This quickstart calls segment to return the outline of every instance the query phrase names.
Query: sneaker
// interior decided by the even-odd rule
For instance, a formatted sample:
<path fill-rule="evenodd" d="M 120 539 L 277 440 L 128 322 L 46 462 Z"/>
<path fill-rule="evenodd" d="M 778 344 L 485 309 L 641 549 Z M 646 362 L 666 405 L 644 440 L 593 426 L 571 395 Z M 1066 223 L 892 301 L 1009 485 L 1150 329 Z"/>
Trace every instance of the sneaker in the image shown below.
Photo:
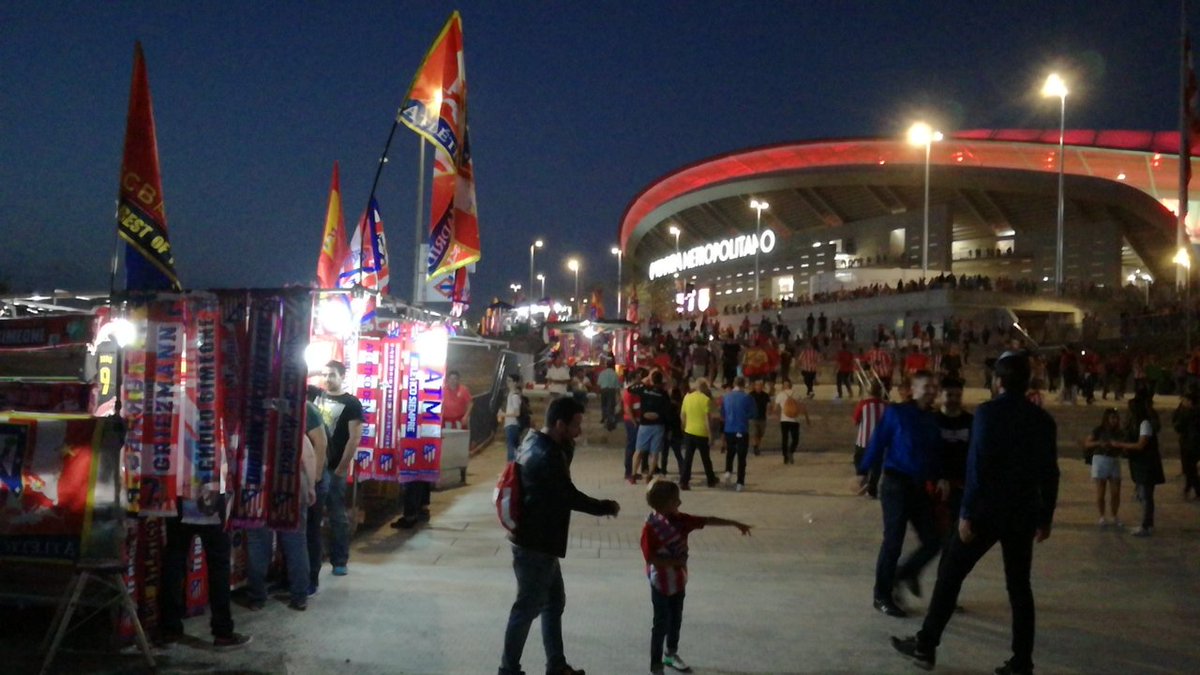
<path fill-rule="evenodd" d="M 308 587 L 307 594 L 309 598 L 317 596 L 320 592 L 319 586 L 314 584 Z"/>
<path fill-rule="evenodd" d="M 213 644 L 214 648 L 224 650 L 230 650 L 240 648 L 250 643 L 253 639 L 251 635 L 238 633 L 234 632 L 227 636 L 222 636 L 214 637 Z"/>
<path fill-rule="evenodd" d="M 1001 666 L 995 669 L 994 673 L 997 675 L 1032 675 L 1033 671 L 1032 665 L 1026 666 L 1015 665 L 1011 658 Z"/>
<path fill-rule="evenodd" d="M 185 636 L 183 632 L 162 631 L 157 639 L 152 640 L 152 642 L 155 647 L 164 648 L 168 647 L 181 641 Z"/>
<path fill-rule="evenodd" d="M 663 665 L 664 665 L 680 672 L 691 672 L 691 667 L 676 653 L 672 654 L 665 654 L 663 658 Z"/>
<path fill-rule="evenodd" d="M 307 603 L 306 600 L 298 601 L 292 600 L 294 601 L 289 602 L 288 607 L 290 609 L 298 611 L 306 611 L 307 607 Z"/>
<path fill-rule="evenodd" d="M 904 638 L 899 638 L 894 636 L 890 638 L 893 647 L 896 651 L 910 658 L 914 665 L 925 670 L 932 670 L 936 664 L 936 649 L 922 646 L 915 636 Z"/>
<path fill-rule="evenodd" d="M 724 475 L 724 481 L 727 486 L 733 484 L 733 477 L 731 472 L 726 472 Z"/>
<path fill-rule="evenodd" d="M 873 604 L 874 609 L 888 616 L 898 618 L 904 618 L 908 616 L 908 613 L 893 601 L 876 599 Z"/>
<path fill-rule="evenodd" d="M 686 491 L 690 490 L 690 485 L 687 483 L 681 483 L 683 482 L 679 483 L 679 489 L 682 491 Z"/>
<path fill-rule="evenodd" d="M 1101 517 L 1098 521 L 1097 525 L 1101 528 L 1106 528 L 1110 526 L 1110 522 L 1106 517 Z"/>
<path fill-rule="evenodd" d="M 348 569 L 346 565 L 334 565 L 331 573 L 335 576 L 346 576 L 348 573 Z"/>
<path fill-rule="evenodd" d="M 629 485 L 636 485 L 638 481 L 635 477 L 626 477 L 625 480 Z"/>
<path fill-rule="evenodd" d="M 585 671 L 582 669 L 575 669 L 569 665 L 564 665 L 560 670 L 548 670 L 546 675 L 585 675 Z"/>
<path fill-rule="evenodd" d="M 715 478 L 714 478 L 707 480 L 707 487 L 711 488 L 716 486 L 720 484 L 719 480 Z"/>
<path fill-rule="evenodd" d="M 744 491 L 744 485 L 740 483 L 738 484 L 737 484 L 735 488 L 736 492 L 740 492 L 739 493 Z"/>
<path fill-rule="evenodd" d="M 394 529 L 413 529 L 418 523 L 418 519 L 409 519 L 405 517 L 401 517 L 391 523 L 390 527 Z"/>
<path fill-rule="evenodd" d="M 1135 537 L 1149 537 L 1152 533 L 1152 528 L 1140 527 L 1130 530 L 1130 534 Z"/>

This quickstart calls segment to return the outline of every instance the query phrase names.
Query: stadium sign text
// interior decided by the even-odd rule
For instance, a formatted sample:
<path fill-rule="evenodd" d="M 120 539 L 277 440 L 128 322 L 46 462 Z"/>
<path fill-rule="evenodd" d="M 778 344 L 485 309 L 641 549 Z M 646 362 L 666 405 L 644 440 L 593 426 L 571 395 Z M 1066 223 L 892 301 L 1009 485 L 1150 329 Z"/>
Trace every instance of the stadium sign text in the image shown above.
<path fill-rule="evenodd" d="M 768 253 L 776 246 L 776 236 L 772 229 L 763 229 L 761 235 L 749 234 L 699 245 L 687 250 L 674 253 L 651 262 L 649 269 L 649 279 L 653 280 L 661 277 L 668 276 L 691 269 L 751 256 L 759 252 Z"/>

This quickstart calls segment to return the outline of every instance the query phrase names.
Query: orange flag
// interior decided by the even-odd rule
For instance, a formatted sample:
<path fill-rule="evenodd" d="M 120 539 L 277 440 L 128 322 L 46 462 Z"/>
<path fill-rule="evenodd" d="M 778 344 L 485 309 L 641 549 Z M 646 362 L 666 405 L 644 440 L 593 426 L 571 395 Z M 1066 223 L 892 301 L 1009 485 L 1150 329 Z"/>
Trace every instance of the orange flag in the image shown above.
<path fill-rule="evenodd" d="M 339 172 L 339 164 L 335 161 L 333 171 L 321 249 L 318 260 L 317 271 L 318 287 L 324 289 L 338 288 L 338 278 L 343 262 L 349 254 L 345 235 L 343 210 L 341 206 Z"/>

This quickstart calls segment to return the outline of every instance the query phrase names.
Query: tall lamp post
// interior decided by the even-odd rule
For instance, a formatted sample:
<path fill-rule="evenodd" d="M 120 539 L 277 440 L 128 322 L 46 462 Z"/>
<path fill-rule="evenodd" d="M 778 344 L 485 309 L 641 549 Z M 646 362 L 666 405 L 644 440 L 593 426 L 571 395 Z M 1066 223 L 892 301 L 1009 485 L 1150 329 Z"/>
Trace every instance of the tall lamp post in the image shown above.
<path fill-rule="evenodd" d="M 924 180 L 923 231 L 922 244 L 922 277 L 928 277 L 929 225 L 930 193 L 930 163 L 932 143 L 943 140 L 943 134 L 923 122 L 917 122 L 911 126 L 907 133 L 908 141 L 913 146 L 923 146 L 925 151 Z"/>
<path fill-rule="evenodd" d="M 530 291 L 532 291 L 534 279 L 534 270 L 535 250 L 544 246 L 544 241 L 539 238 L 530 245 L 529 252 L 530 275 L 529 286 Z"/>
<path fill-rule="evenodd" d="M 622 270 L 623 254 L 619 247 L 615 246 L 611 248 L 611 253 L 617 257 L 618 270 L 617 271 L 617 318 L 621 318 L 622 298 Z"/>
<path fill-rule="evenodd" d="M 546 298 L 545 285 L 545 275 L 541 273 L 536 274 L 536 278 L 540 283 L 541 294 L 539 300 Z"/>
<path fill-rule="evenodd" d="M 1047 78 L 1041 91 L 1043 97 L 1058 97 L 1060 102 L 1059 166 L 1058 177 L 1056 250 L 1055 267 L 1055 273 L 1056 295 L 1061 296 L 1063 292 L 1064 278 L 1064 182 L 1065 160 L 1065 100 L 1068 94 L 1068 90 L 1063 79 L 1056 73 L 1052 73 Z"/>
<path fill-rule="evenodd" d="M 1190 269 L 1191 264 L 1190 256 L 1186 248 L 1180 247 L 1172 260 L 1178 267 L 1182 274 L 1185 286 L 1184 296 L 1185 341 L 1186 351 L 1191 354 L 1191 346 L 1192 319 Z"/>
<path fill-rule="evenodd" d="M 759 300 L 760 296 L 759 257 L 759 252 L 761 248 L 761 212 L 769 208 L 769 204 L 765 201 L 755 199 L 750 200 L 750 208 L 756 211 L 756 230 L 755 263 L 754 300 L 756 304 Z"/>
<path fill-rule="evenodd" d="M 519 293 L 522 288 L 522 284 L 513 283 L 509 286 L 513 293 L 514 301 L 515 305 L 518 301 L 519 297 Z"/>
<path fill-rule="evenodd" d="M 676 261 L 680 268 L 682 267 L 682 262 L 679 258 L 679 239 L 681 232 L 680 228 L 675 225 L 671 225 L 668 230 L 670 234 L 674 237 L 674 243 L 676 256 L 677 260 Z M 679 278 L 679 273 L 677 270 L 673 277 Z"/>
<path fill-rule="evenodd" d="M 573 310 L 580 306 L 579 289 L 579 276 L 580 264 L 579 260 L 575 258 L 572 258 L 567 261 L 567 268 L 574 273 L 574 288 L 575 292 L 573 300 L 574 305 Z"/>

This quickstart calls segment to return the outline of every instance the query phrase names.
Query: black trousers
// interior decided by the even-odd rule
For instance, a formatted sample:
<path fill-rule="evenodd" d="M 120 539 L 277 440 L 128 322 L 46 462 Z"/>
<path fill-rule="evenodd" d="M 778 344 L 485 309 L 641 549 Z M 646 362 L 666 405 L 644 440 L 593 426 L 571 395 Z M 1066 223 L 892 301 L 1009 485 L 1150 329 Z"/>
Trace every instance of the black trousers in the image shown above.
<path fill-rule="evenodd" d="M 799 440 L 799 422 L 780 421 L 782 452 L 785 463 L 790 463 L 798 446 Z"/>
<path fill-rule="evenodd" d="M 428 512 L 432 483 L 419 481 L 404 484 L 402 498 L 403 502 L 403 517 L 407 520 L 417 520 L 424 512 Z"/>
<path fill-rule="evenodd" d="M 659 462 L 661 470 L 665 473 L 668 472 L 669 462 L 669 453 L 673 453 L 681 473 L 684 465 L 684 460 L 682 452 L 683 434 L 682 430 L 672 426 L 668 426 L 665 430 L 665 437 L 663 450 Z"/>
<path fill-rule="evenodd" d="M 851 385 L 851 373 L 838 371 L 836 374 L 837 397 L 842 398 L 842 390 L 844 386 L 845 388 L 847 398 L 852 392 Z"/>
<path fill-rule="evenodd" d="M 942 543 L 937 534 L 933 511 L 933 502 L 921 483 L 902 474 L 885 471 L 883 479 L 879 487 L 879 500 L 882 508 L 884 529 L 883 537 L 877 562 L 874 600 L 893 601 L 893 588 L 897 580 L 917 577 L 925 566 L 940 552 Z M 907 529 L 910 521 L 916 531 L 920 544 L 919 548 L 911 553 L 903 563 L 899 562 Z"/>
<path fill-rule="evenodd" d="M 689 485 L 693 467 L 694 455 L 699 451 L 705 474 L 708 485 L 716 484 L 717 480 L 711 460 L 709 440 L 707 436 L 698 436 L 685 433 L 683 437 L 685 453 L 680 472 L 680 485 Z"/>
<path fill-rule="evenodd" d="M 970 543 L 964 543 L 956 532 L 943 554 L 929 609 L 917 638 L 926 647 L 936 647 L 955 609 L 962 584 L 977 563 L 997 542 L 1001 544 L 1007 588 L 1012 614 L 1012 636 L 1013 666 L 1032 667 L 1032 656 L 1035 633 L 1035 608 L 1030 579 L 1035 528 L 1031 526 L 990 527 L 983 524 L 974 524 L 975 536 Z"/>
<path fill-rule="evenodd" d="M 193 535 L 200 537 L 207 565 L 211 632 L 214 637 L 229 637 L 234 631 L 230 602 L 230 580 L 231 544 L 229 535 L 221 524 L 203 525 L 185 524 L 178 518 L 166 519 L 166 542 L 164 550 L 163 573 L 163 584 L 160 603 L 165 633 L 182 634 L 185 611 L 185 587 L 187 559 Z"/>
<path fill-rule="evenodd" d="M 814 389 L 816 373 L 815 371 L 803 371 L 801 372 L 807 395 L 812 396 L 814 393 Z"/>
<path fill-rule="evenodd" d="M 749 443 L 749 438 L 748 434 L 727 433 L 725 435 L 727 449 L 725 467 L 726 473 L 732 473 L 735 456 L 737 461 L 737 485 L 744 485 L 746 465 Z"/>

